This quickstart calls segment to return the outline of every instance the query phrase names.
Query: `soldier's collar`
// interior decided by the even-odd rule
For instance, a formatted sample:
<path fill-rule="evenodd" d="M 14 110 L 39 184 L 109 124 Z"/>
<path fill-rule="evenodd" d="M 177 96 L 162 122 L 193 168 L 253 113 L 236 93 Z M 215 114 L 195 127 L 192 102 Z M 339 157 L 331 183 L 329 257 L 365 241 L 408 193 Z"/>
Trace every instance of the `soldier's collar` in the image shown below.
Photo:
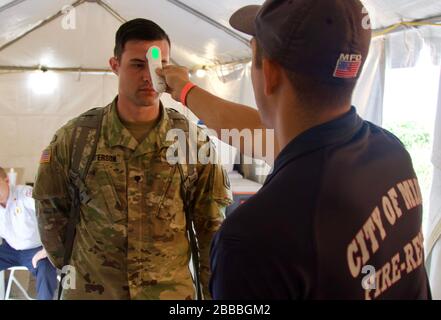
<path fill-rule="evenodd" d="M 110 105 L 109 122 L 107 134 L 110 147 L 119 146 L 123 146 L 133 150 L 137 150 L 139 144 L 136 140 L 124 126 L 119 118 L 117 110 L 117 105 L 118 95 Z M 157 124 L 148 135 L 146 139 L 152 141 L 153 136 L 157 148 L 160 149 L 164 147 L 170 147 L 175 141 L 166 141 L 167 134 L 172 127 L 171 122 L 165 107 L 160 100 L 160 118 Z M 148 149 L 146 152 L 151 151 L 152 144 Z M 145 144 L 146 140 L 140 144 Z"/>
<path fill-rule="evenodd" d="M 134 150 L 137 148 L 138 143 L 136 140 L 124 126 L 119 118 L 117 110 L 117 105 L 118 97 L 117 95 L 109 106 L 110 110 L 106 119 L 103 125 L 106 130 L 107 139 L 110 147 L 121 146 Z"/>
<path fill-rule="evenodd" d="M 171 146 L 174 142 L 175 141 L 167 141 L 167 135 L 169 131 L 173 128 L 172 125 L 171 120 L 166 109 L 162 103 L 162 101 L 160 101 L 161 118 L 157 125 L 154 129 L 157 133 L 156 138 L 156 143 L 158 147 L 158 148 L 167 147 Z"/>

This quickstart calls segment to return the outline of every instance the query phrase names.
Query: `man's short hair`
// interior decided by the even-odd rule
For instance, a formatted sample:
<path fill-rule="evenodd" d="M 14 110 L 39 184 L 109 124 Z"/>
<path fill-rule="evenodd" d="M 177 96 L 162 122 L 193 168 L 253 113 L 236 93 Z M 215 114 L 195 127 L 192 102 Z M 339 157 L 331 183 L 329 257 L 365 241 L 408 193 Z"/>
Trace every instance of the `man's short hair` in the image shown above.
<path fill-rule="evenodd" d="M 320 110 L 320 108 L 337 107 L 351 103 L 353 93 L 356 83 L 340 84 L 334 84 L 322 82 L 320 79 L 304 74 L 292 71 L 282 67 L 289 80 L 292 87 L 295 91 L 300 101 L 305 107 L 309 107 L 314 110 Z M 257 39 L 255 39 L 256 45 L 256 50 L 254 60 L 253 62 L 259 70 L 262 66 L 262 62 L 263 58 L 270 58 L 259 43 Z"/>
<path fill-rule="evenodd" d="M 6 171 L 1 167 L 0 168 L 0 179 L 6 179 L 7 177 Z"/>
<path fill-rule="evenodd" d="M 143 40 L 147 41 L 164 40 L 168 42 L 169 46 L 171 45 L 169 37 L 163 29 L 153 21 L 141 18 L 137 18 L 126 22 L 120 26 L 117 32 L 115 37 L 115 41 L 114 56 L 120 59 L 124 49 L 126 43 L 131 40 Z"/>

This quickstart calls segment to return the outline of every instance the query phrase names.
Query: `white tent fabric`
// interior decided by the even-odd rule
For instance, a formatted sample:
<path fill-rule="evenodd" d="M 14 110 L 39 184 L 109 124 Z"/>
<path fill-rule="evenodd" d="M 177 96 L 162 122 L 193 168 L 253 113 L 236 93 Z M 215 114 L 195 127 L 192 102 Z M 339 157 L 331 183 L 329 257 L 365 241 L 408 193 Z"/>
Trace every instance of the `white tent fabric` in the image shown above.
<path fill-rule="evenodd" d="M 372 41 L 370 51 L 361 76 L 353 95 L 353 103 L 356 107 L 359 114 L 365 119 L 378 125 L 382 125 L 383 105 L 386 63 L 385 62 L 385 37 L 378 37 Z"/>
<path fill-rule="evenodd" d="M 430 207 L 426 246 L 427 261 L 428 261 L 429 276 L 431 284 L 433 297 L 436 299 L 441 299 L 441 276 L 439 270 L 441 270 L 441 80 L 440 84 L 436 122 L 433 150 L 432 161 L 434 168 L 433 178 L 430 202 Z"/>
<path fill-rule="evenodd" d="M 439 238 L 430 254 L 430 258 L 426 264 L 426 267 L 429 271 L 429 280 L 432 292 L 432 298 L 435 300 L 441 300 L 441 275 L 439 271 L 441 264 L 441 241 Z"/>
<path fill-rule="evenodd" d="M 108 60 L 113 50 L 115 32 L 121 23 L 103 9 L 97 5 L 92 3 L 86 3 L 75 8 L 75 29 L 63 29 L 63 18 L 57 19 L 32 32 L 29 36 L 23 38 L 0 52 L 0 65 L 25 66 L 30 66 L 43 65 L 53 67 L 80 67 L 108 69 Z M 26 5 L 25 1 L 22 5 Z"/>
<path fill-rule="evenodd" d="M 392 34 L 388 36 L 387 49 L 391 69 L 392 68 L 407 68 L 415 66 L 416 62 L 417 62 L 424 44 L 428 45 L 430 48 L 433 63 L 437 65 L 441 64 L 441 27 L 429 27 L 421 27 L 417 29 L 412 29 Z"/>
<path fill-rule="evenodd" d="M 32 182 L 38 166 L 39 155 L 51 139 L 56 130 L 70 119 L 82 112 L 94 106 L 101 106 L 111 101 L 116 90 L 116 79 L 112 76 L 81 75 L 78 80 L 78 74 L 70 73 L 57 73 L 58 88 L 50 95 L 38 95 L 28 88 L 28 73 L 18 73 L 0 76 L 0 95 L 5 98 L 0 99 L 0 120 L 2 124 L 0 146 L 0 163 L 5 167 L 23 168 L 24 176 L 19 178 L 19 183 Z"/>
<path fill-rule="evenodd" d="M 33 66 L 41 64 L 56 67 L 108 68 L 107 61 L 113 50 L 115 32 L 123 20 L 113 15 L 103 6 L 93 2 L 84 2 L 68 11 L 66 5 L 77 3 L 73 1 L 49 0 L 28 0 L 6 10 L 0 11 L 0 48 L 19 35 L 37 25 L 42 20 L 65 8 L 65 14 L 35 30 L 25 37 L 0 52 L 0 65 Z M 227 18 L 238 6 L 254 1 L 230 1 L 217 6 L 208 6 L 213 14 L 221 12 L 220 22 L 213 22 L 215 26 L 174 4 L 174 1 L 160 1 L 110 0 L 102 2 L 125 20 L 141 17 L 150 19 L 159 23 L 169 34 L 172 42 L 172 58 L 176 63 L 190 67 L 209 64 L 229 62 L 250 56 L 248 43 L 249 37 L 237 33 L 230 28 L 222 25 L 227 25 Z M 210 3 L 205 1 L 204 6 Z M 36 10 L 35 14 L 31 11 Z"/>

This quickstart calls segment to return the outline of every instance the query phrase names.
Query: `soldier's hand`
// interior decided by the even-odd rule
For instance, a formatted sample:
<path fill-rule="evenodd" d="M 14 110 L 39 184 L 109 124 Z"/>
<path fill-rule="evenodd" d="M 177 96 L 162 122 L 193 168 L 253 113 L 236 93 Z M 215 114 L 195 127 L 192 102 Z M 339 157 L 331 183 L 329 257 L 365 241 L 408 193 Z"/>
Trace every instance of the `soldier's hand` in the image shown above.
<path fill-rule="evenodd" d="M 187 68 L 179 66 L 171 65 L 163 66 L 163 70 L 159 69 L 156 70 L 157 74 L 165 78 L 167 84 L 167 88 L 166 92 L 170 94 L 175 101 L 180 101 L 180 95 L 182 90 L 187 83 L 190 82 L 189 77 L 189 72 Z"/>
<path fill-rule="evenodd" d="M 44 248 L 42 249 L 36 253 L 32 259 L 32 264 L 35 269 L 37 266 L 38 261 L 39 261 L 47 257 L 47 253 L 45 249 Z"/>

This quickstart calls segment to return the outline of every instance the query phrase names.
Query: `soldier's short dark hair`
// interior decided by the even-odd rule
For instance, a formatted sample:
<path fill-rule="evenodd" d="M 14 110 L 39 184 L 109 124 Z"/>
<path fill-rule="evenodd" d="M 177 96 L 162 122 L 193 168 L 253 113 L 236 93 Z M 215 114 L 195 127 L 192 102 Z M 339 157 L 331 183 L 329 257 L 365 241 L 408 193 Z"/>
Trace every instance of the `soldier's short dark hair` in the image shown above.
<path fill-rule="evenodd" d="M 0 179 L 6 179 L 7 177 L 6 171 L 1 167 L 0 168 Z"/>
<path fill-rule="evenodd" d="M 126 42 L 133 40 L 144 40 L 149 41 L 162 40 L 166 40 L 171 47 L 171 45 L 169 37 L 165 31 L 158 25 L 153 21 L 141 18 L 139 18 L 128 21 L 121 25 L 117 32 L 115 37 L 115 41 L 114 56 L 120 59 L 123 52 Z"/>

